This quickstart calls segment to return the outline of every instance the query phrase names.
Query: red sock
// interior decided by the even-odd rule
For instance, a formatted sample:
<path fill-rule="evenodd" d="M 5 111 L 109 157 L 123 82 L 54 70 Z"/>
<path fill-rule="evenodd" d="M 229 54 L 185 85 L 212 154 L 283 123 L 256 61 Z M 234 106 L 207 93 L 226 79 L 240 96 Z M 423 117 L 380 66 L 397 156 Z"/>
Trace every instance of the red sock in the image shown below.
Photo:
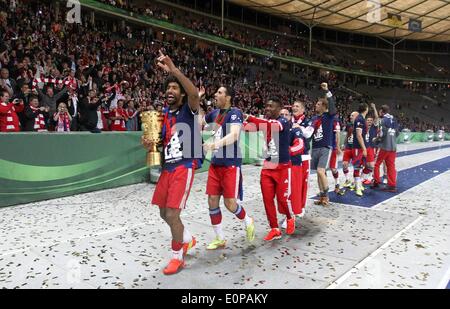
<path fill-rule="evenodd" d="M 183 243 L 181 242 L 177 242 L 174 240 L 172 240 L 172 250 L 175 251 L 180 251 L 183 247 Z"/>
<path fill-rule="evenodd" d="M 220 207 L 218 208 L 210 210 L 210 216 L 211 222 L 213 226 L 218 225 L 222 222 L 222 215 Z"/>
<path fill-rule="evenodd" d="M 244 208 L 242 206 L 238 205 L 236 212 L 234 213 L 239 220 L 244 220 L 246 216 L 246 212 Z"/>

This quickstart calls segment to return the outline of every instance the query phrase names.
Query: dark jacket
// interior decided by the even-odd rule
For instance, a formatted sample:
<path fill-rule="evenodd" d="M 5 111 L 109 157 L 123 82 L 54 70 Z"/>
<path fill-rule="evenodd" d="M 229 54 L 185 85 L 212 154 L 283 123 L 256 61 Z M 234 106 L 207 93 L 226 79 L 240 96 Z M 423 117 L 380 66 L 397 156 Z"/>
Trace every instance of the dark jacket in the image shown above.
<path fill-rule="evenodd" d="M 42 114 L 46 120 L 48 117 L 48 113 L 42 112 L 38 110 L 39 111 L 34 112 L 29 105 L 27 107 L 26 105 L 24 112 L 25 120 L 24 131 L 32 132 L 37 130 L 34 129 L 35 122 L 35 118 L 38 117 L 39 114 Z"/>
<path fill-rule="evenodd" d="M 80 122 L 83 128 L 90 131 L 95 129 L 97 128 L 98 120 L 97 108 L 103 103 L 100 99 L 96 104 L 90 104 L 89 102 L 89 98 L 83 98 L 80 102 Z"/>
<path fill-rule="evenodd" d="M 49 113 L 51 114 L 51 115 L 55 113 L 57 109 L 57 102 L 66 94 L 68 90 L 65 86 L 60 92 L 51 97 L 45 94 L 38 87 L 39 98 L 40 96 L 40 101 L 43 106 L 48 106 L 50 109 Z"/>

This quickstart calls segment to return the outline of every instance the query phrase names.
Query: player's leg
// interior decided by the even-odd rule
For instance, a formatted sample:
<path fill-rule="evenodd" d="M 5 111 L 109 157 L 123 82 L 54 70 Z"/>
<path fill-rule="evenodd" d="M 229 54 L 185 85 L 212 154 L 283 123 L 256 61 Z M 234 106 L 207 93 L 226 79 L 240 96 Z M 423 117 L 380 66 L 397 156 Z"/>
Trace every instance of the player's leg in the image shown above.
<path fill-rule="evenodd" d="M 352 161 L 353 156 L 353 152 L 352 149 L 347 149 L 344 151 L 343 164 L 343 171 L 345 178 L 345 180 L 344 187 L 347 188 L 352 186 L 352 181 L 350 178 L 349 168 Z"/>
<path fill-rule="evenodd" d="M 243 198 L 242 177 L 241 168 L 237 166 L 233 166 L 229 167 L 223 167 L 220 179 L 223 190 L 224 202 L 227 209 L 232 213 L 241 221 L 245 224 L 246 232 L 248 241 L 251 242 L 254 240 L 255 235 L 254 220 L 248 214 L 246 210 L 243 206 Z"/>
<path fill-rule="evenodd" d="M 300 214 L 300 216 L 304 215 L 304 213 L 306 210 L 308 194 L 309 186 L 309 181 L 310 165 L 310 161 L 303 161 L 302 164 L 303 178 L 302 197 L 301 206 L 302 204 L 302 214 Z"/>
<path fill-rule="evenodd" d="M 321 148 L 320 152 L 320 156 L 317 168 L 317 172 L 319 183 L 319 185 L 321 192 L 320 194 L 321 196 L 319 203 L 315 203 L 318 204 L 326 206 L 329 205 L 329 198 L 328 194 L 329 190 L 328 180 L 326 175 L 326 171 L 328 167 L 330 160 L 331 153 L 331 149 L 325 148 Z"/>
<path fill-rule="evenodd" d="M 295 218 L 292 203 L 292 168 L 287 168 L 285 169 L 281 169 L 276 171 L 276 195 L 279 213 L 285 215 L 287 224 L 286 230 L 286 234 L 290 235 L 295 232 Z"/>
<path fill-rule="evenodd" d="M 272 175 L 273 171 L 263 169 L 261 173 L 261 189 L 265 208 L 266 214 L 271 230 L 263 240 L 270 241 L 281 238 L 281 232 L 278 224 L 276 211 L 276 206 L 274 200 L 276 193 L 276 184 L 275 180 Z"/>
<path fill-rule="evenodd" d="M 376 188 L 381 184 L 380 169 L 381 165 L 382 165 L 386 158 L 386 153 L 384 150 L 380 149 L 377 158 L 377 160 L 374 167 L 374 178 L 373 187 Z"/>
<path fill-rule="evenodd" d="M 363 195 L 362 190 L 361 171 L 363 164 L 363 154 L 361 149 L 353 149 L 353 160 L 352 162 L 354 169 L 355 189 L 356 195 L 361 197 Z"/>
<path fill-rule="evenodd" d="M 387 172 L 388 183 L 388 187 L 387 187 L 390 192 L 396 192 L 397 190 L 397 181 L 396 160 L 396 152 L 394 151 L 391 151 L 387 152 L 386 160 Z"/>
<path fill-rule="evenodd" d="M 338 193 L 340 189 L 339 182 L 338 162 L 337 150 L 333 150 L 333 152 L 332 152 L 329 165 L 333 176 L 334 182 L 335 192 Z"/>
<path fill-rule="evenodd" d="M 195 239 L 183 224 L 180 217 L 181 212 L 186 206 L 187 200 L 190 194 L 194 178 L 194 171 L 192 168 L 178 167 L 175 171 L 171 173 L 168 182 L 167 200 L 165 208 L 165 220 L 168 224 L 171 230 L 172 238 L 172 249 L 173 255 L 172 259 L 168 265 L 164 270 L 164 274 L 169 275 L 179 272 L 184 266 L 184 256 L 190 248 L 192 248 L 196 243 Z"/>
<path fill-rule="evenodd" d="M 364 176 L 363 177 L 364 179 L 363 184 L 366 185 L 370 185 L 372 182 L 372 173 L 373 173 L 375 157 L 374 148 L 369 147 L 368 149 L 367 147 L 367 163 L 363 171 Z"/>
<path fill-rule="evenodd" d="M 220 201 L 222 190 L 220 183 L 219 167 L 211 165 L 208 174 L 207 189 L 209 210 L 211 223 L 215 234 L 215 238 L 207 247 L 208 250 L 215 250 L 219 248 L 225 248 L 226 242 L 222 227 L 222 213 L 220 207 Z"/>
<path fill-rule="evenodd" d="M 170 228 L 172 236 L 172 259 L 164 270 L 164 274 L 169 275 L 175 274 L 181 270 L 184 266 L 183 245 L 184 245 L 183 241 L 184 227 L 180 217 L 181 209 L 171 209 L 167 208 L 165 215 L 166 221 Z"/>

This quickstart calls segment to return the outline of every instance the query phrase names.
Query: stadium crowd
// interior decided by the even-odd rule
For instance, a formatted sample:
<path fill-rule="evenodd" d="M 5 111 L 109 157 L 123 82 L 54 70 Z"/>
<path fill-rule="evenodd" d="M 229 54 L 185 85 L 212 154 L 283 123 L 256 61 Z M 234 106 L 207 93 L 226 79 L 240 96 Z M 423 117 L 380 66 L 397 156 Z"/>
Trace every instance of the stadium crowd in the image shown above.
<path fill-rule="evenodd" d="M 233 85 L 236 91 L 234 104 L 246 113 L 257 115 L 264 114 L 264 100 L 276 93 L 287 107 L 296 99 L 305 102 L 308 112 L 312 115 L 314 98 L 308 96 L 302 88 L 288 86 L 278 82 L 278 76 L 269 60 L 251 56 L 233 55 L 225 50 L 181 36 L 167 34 L 160 36 L 154 31 L 122 24 L 118 21 L 98 19 L 94 27 L 86 20 L 81 25 L 62 22 L 65 16 L 46 3 L 40 4 L 17 1 L 13 7 L 8 0 L 0 2 L 0 32 L 2 40 L 0 49 L 1 87 L 0 130 L 4 132 L 31 131 L 89 131 L 94 132 L 109 131 L 135 131 L 140 129 L 139 114 L 143 110 L 162 109 L 164 102 L 163 82 L 166 76 L 154 66 L 160 49 L 165 48 L 168 54 L 174 55 L 174 60 L 197 86 L 206 88 L 206 94 L 202 104 L 203 114 L 212 109 L 214 93 L 221 84 Z M 337 97 L 337 109 L 342 118 L 347 116 L 354 101 L 368 99 L 363 97 L 355 98 L 340 90 L 340 83 L 331 81 Z M 409 119 L 404 117 L 402 126 L 419 130 L 436 126 L 417 119 Z M 156 8 L 147 8 L 144 13 L 153 16 L 171 21 L 178 17 Z M 214 32 L 218 30 L 213 24 L 206 26 L 186 19 L 187 24 Z M 103 1 L 132 10 L 138 10 L 121 1 Z M 316 76 L 318 82 L 322 77 Z"/>

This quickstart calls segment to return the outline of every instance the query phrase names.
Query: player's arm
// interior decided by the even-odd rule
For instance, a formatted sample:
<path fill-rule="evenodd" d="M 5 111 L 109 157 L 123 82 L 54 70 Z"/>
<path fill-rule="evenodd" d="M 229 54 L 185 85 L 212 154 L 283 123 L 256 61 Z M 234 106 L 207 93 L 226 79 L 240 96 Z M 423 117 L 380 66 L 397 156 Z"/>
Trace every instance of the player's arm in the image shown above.
<path fill-rule="evenodd" d="M 364 156 L 367 156 L 367 151 L 364 140 L 362 133 L 363 132 L 362 128 L 357 128 L 356 131 L 357 139 L 359 143 L 360 146 L 361 144 L 361 148 L 363 151 Z"/>
<path fill-rule="evenodd" d="M 262 131 L 266 131 L 270 128 L 271 132 L 280 132 L 284 129 L 283 125 L 280 121 L 276 120 L 270 120 L 258 118 L 254 116 L 248 115 L 250 116 L 247 116 L 246 120 L 249 124 L 253 124 L 256 125 L 257 129 Z"/>
<path fill-rule="evenodd" d="M 298 138 L 295 138 L 289 150 L 290 150 L 290 155 L 293 156 L 300 155 L 304 154 L 305 146 L 305 144 L 302 138 L 296 137 Z"/>
<path fill-rule="evenodd" d="M 310 139 L 314 133 L 314 127 L 311 125 L 310 125 L 306 127 L 301 126 L 299 127 L 301 131 L 303 136 L 307 139 Z"/>
<path fill-rule="evenodd" d="M 375 126 L 379 126 L 379 116 L 376 105 L 375 103 L 371 103 L 371 106 L 373 110 L 374 114 L 374 124 Z"/>
<path fill-rule="evenodd" d="M 234 124 L 230 126 L 230 133 L 221 139 L 215 142 L 206 144 L 204 146 L 205 150 L 209 151 L 210 150 L 218 149 L 234 144 L 237 140 L 238 142 L 241 130 L 241 125 L 237 124 Z"/>
<path fill-rule="evenodd" d="M 329 90 L 328 85 L 327 83 L 323 83 L 322 82 L 321 87 L 326 94 L 325 97 L 327 98 L 328 102 L 328 112 L 330 115 L 334 115 L 337 113 L 336 104 L 335 100 L 331 91 Z"/>
<path fill-rule="evenodd" d="M 197 112 L 200 107 L 200 102 L 199 91 L 191 81 L 181 72 L 179 68 L 176 67 L 170 57 L 165 55 L 160 50 L 160 56 L 158 59 L 158 66 L 165 70 L 167 72 L 173 75 L 180 83 L 185 91 L 188 98 L 188 103 L 190 108 L 193 112 Z"/>
<path fill-rule="evenodd" d="M 340 155 L 342 154 L 342 151 L 340 146 L 341 140 L 340 136 L 341 132 L 339 127 L 337 127 L 336 130 L 336 144 L 337 154 Z"/>

